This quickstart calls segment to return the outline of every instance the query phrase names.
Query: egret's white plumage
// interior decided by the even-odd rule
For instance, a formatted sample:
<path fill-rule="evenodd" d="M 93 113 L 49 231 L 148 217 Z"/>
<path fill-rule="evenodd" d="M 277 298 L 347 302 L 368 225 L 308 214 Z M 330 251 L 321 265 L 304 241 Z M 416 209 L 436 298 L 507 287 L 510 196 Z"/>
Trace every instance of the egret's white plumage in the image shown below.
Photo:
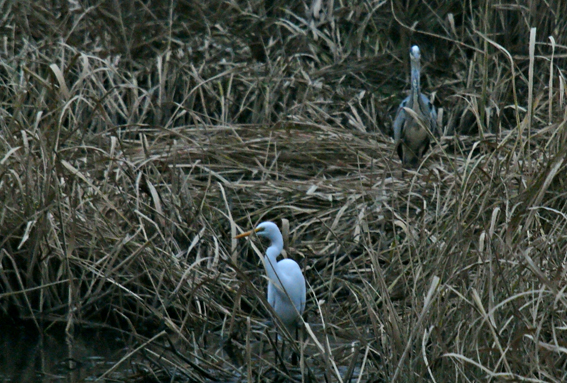
<path fill-rule="evenodd" d="M 264 259 L 265 270 L 269 280 L 267 291 L 267 300 L 289 332 L 293 334 L 292 330 L 296 328 L 300 322 L 299 318 L 305 309 L 306 293 L 305 279 L 298 264 L 294 260 L 288 259 L 284 259 L 278 262 L 277 257 L 281 254 L 284 245 L 282 235 L 277 226 L 272 222 L 261 222 L 254 230 L 240 234 L 235 238 L 240 238 L 248 236 L 255 232 L 259 237 L 264 237 L 271 241 L 269 248 L 268 246 Z"/>

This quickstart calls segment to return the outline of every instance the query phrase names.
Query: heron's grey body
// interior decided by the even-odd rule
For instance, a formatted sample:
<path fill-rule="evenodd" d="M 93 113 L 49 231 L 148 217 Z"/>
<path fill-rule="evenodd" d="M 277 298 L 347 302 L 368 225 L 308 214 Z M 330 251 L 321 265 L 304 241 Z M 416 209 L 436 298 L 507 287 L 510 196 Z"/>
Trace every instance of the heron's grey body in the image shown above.
<path fill-rule="evenodd" d="M 418 46 L 414 46 L 410 49 L 411 69 L 411 88 L 410 95 L 402 101 L 396 115 L 393 126 L 395 143 L 398 154 L 404 166 L 416 166 L 428 149 L 430 144 L 430 135 L 440 136 L 437 125 L 437 114 L 434 107 L 427 97 L 420 92 L 420 52 Z M 407 112 L 404 108 L 411 109 L 416 115 L 419 121 Z"/>

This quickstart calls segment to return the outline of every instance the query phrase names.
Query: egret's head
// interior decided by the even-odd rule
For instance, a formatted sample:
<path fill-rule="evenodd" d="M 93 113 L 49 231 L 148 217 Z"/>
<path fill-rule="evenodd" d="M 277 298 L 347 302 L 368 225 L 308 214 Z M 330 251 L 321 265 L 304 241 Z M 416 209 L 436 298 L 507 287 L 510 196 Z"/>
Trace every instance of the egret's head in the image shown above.
<path fill-rule="evenodd" d="M 267 238 L 271 240 L 274 240 L 277 236 L 281 236 L 281 233 L 277 225 L 272 222 L 266 221 L 268 222 L 263 222 L 258 225 L 254 230 L 258 236 Z"/>
<path fill-rule="evenodd" d="M 237 235 L 235 238 L 240 238 L 248 236 L 252 234 L 252 233 L 256 233 L 259 237 L 263 237 L 268 239 L 273 242 L 277 240 L 282 237 L 281 233 L 277 225 L 272 222 L 267 221 L 259 224 L 254 230 Z"/>

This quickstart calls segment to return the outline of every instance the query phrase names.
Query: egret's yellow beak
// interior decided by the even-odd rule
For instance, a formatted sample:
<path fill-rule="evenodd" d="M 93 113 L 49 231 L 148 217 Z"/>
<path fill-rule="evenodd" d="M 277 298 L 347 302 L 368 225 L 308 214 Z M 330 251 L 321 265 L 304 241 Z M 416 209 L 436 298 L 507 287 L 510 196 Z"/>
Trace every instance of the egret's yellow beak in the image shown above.
<path fill-rule="evenodd" d="M 263 228 L 256 228 L 256 229 L 242 233 L 236 236 L 235 235 L 235 239 L 238 239 L 249 236 L 252 234 L 263 230 Z"/>

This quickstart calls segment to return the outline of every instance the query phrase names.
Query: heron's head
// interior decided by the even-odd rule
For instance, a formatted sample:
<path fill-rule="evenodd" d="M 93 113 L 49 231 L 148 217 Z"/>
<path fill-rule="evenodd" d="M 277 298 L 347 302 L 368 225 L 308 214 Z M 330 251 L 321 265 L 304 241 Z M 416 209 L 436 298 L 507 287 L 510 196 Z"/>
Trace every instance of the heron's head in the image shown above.
<path fill-rule="evenodd" d="M 418 46 L 416 45 L 415 45 L 411 47 L 410 52 L 410 57 L 412 62 L 419 62 L 421 56 L 420 55 L 420 50 Z"/>

